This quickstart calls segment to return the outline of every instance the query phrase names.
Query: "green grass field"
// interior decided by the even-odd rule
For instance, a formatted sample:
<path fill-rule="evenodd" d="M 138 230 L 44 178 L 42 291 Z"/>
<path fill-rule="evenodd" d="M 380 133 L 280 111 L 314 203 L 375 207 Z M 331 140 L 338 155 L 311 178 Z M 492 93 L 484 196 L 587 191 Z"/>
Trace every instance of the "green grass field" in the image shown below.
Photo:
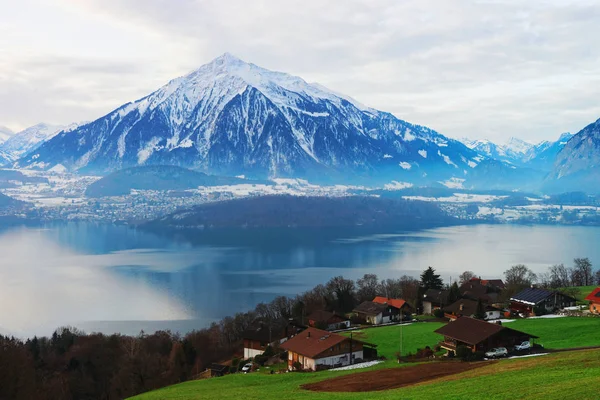
<path fill-rule="evenodd" d="M 535 342 L 543 344 L 545 348 L 554 349 L 559 349 L 600 345 L 600 318 L 584 317 L 566 317 L 562 318 L 550 318 L 528 319 L 515 320 L 514 322 L 506 323 L 505 326 L 528 333 L 541 337 Z"/>
<path fill-rule="evenodd" d="M 318 393 L 305 390 L 300 387 L 304 383 L 315 382 L 344 374 L 361 372 L 357 371 L 306 373 L 293 373 L 274 375 L 248 374 L 239 374 L 199 381 L 191 381 L 134 397 L 139 400 L 179 400 L 239 398 L 248 399 L 280 400 L 282 396 L 297 399 L 342 399 L 346 400 L 359 399 L 430 399 L 434 398 L 453 399 L 470 399 L 484 397 L 488 399 L 587 399 L 598 398 L 598 377 L 600 373 L 600 350 L 593 350 L 554 354 L 530 358 L 506 360 L 477 369 L 408 387 L 379 392 L 359 393 Z M 379 367 L 398 365 L 388 362 Z"/>
<path fill-rule="evenodd" d="M 402 352 L 404 356 L 410 352 L 415 353 L 418 348 L 423 348 L 427 346 L 432 347 L 438 343 L 441 337 L 433 331 L 444 325 L 444 323 L 428 322 L 426 323 L 415 323 L 404 326 L 397 325 L 381 327 L 369 328 L 353 332 L 353 338 L 375 344 L 377 344 L 378 354 L 391 360 L 396 358 L 396 354 L 400 349 L 400 339 L 402 335 Z"/>
<path fill-rule="evenodd" d="M 566 288 L 569 289 L 575 289 L 577 290 L 577 294 L 575 296 L 576 299 L 580 301 L 584 301 L 582 300 L 588 295 L 597 287 L 599 286 L 595 285 L 593 286 L 583 286 L 572 288 Z"/>

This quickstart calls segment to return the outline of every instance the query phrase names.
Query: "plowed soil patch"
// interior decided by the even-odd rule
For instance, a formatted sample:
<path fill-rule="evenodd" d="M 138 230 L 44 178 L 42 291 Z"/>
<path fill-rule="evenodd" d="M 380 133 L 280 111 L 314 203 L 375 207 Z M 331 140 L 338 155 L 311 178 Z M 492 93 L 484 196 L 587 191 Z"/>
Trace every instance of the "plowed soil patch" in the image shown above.
<path fill-rule="evenodd" d="M 438 378 L 461 373 L 467 371 L 491 364 L 487 362 L 465 363 L 467 362 L 431 362 L 404 368 L 393 368 L 352 374 L 325 380 L 320 382 L 303 385 L 302 388 L 313 391 L 330 392 L 360 392 L 381 391 L 413 385 L 418 383 L 430 381 Z"/>

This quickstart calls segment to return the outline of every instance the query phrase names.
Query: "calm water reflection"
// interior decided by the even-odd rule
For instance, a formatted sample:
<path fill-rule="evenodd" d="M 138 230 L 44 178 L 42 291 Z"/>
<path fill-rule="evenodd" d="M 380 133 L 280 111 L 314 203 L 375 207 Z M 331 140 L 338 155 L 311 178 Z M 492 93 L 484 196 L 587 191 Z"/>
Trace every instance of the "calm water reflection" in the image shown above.
<path fill-rule="evenodd" d="M 225 232 L 206 234 L 191 233 L 175 236 L 164 236 L 120 226 L 73 223 L 35 228 L 13 228 L 0 231 L 0 332 L 19 335 L 48 334 L 58 326 L 70 323 L 90 331 L 134 333 L 167 328 L 181 332 L 204 326 L 221 317 L 251 308 L 260 301 L 268 301 L 279 294 L 294 295 L 336 275 L 357 278 L 368 272 L 377 274 L 382 278 L 415 275 L 431 264 L 448 280 L 469 268 L 484 277 L 499 277 L 506 268 L 517 263 L 524 263 L 537 272 L 543 272 L 548 265 L 563 262 L 569 265 L 574 257 L 590 257 L 593 262 L 600 259 L 600 228 L 572 227 L 485 225 L 442 228 L 416 232 L 383 234 L 341 231 L 274 230 L 259 232 Z"/>

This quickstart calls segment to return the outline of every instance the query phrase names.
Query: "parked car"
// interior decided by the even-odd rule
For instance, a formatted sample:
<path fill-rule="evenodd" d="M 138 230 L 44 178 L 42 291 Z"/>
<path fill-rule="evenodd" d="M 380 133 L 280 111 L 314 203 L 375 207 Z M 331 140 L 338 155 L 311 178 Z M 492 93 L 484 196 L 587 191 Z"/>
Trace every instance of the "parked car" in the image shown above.
<path fill-rule="evenodd" d="M 241 370 L 243 373 L 247 373 L 251 372 L 253 365 L 252 363 L 248 363 L 244 365 Z"/>
<path fill-rule="evenodd" d="M 529 341 L 525 341 L 520 344 L 516 345 L 514 348 L 515 351 L 522 351 L 531 349 L 531 346 Z"/>
<path fill-rule="evenodd" d="M 497 347 L 499 348 L 494 348 L 485 353 L 485 357 L 490 358 L 506 357 L 508 354 L 508 350 L 504 347 Z"/>

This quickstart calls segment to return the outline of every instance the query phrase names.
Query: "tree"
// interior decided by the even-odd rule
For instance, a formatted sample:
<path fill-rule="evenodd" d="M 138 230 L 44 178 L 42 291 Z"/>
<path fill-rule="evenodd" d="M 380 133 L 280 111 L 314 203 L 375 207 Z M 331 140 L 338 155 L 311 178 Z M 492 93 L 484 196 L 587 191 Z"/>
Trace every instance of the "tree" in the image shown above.
<path fill-rule="evenodd" d="M 421 281 L 421 285 L 425 290 L 432 289 L 436 289 L 441 290 L 443 287 L 443 282 L 439 274 L 435 274 L 435 270 L 430 266 L 420 275 Z"/>
<path fill-rule="evenodd" d="M 549 287 L 553 288 L 557 288 L 566 287 L 570 285 L 570 280 L 568 267 L 567 269 L 564 264 L 557 264 L 549 267 Z"/>
<path fill-rule="evenodd" d="M 574 258 L 574 269 L 578 270 L 581 280 L 582 284 L 578 286 L 589 286 L 592 282 L 592 264 L 589 258 Z"/>
<path fill-rule="evenodd" d="M 450 286 L 450 287 L 448 295 L 448 304 L 451 304 L 455 302 L 461 298 L 461 295 L 459 287 L 456 281 Z"/>
<path fill-rule="evenodd" d="M 485 308 L 481 300 L 482 299 L 478 299 L 476 311 L 474 315 L 474 318 L 482 320 L 485 320 L 486 316 Z"/>
<path fill-rule="evenodd" d="M 522 264 L 517 265 L 513 266 L 504 272 L 505 280 L 505 285 L 511 287 L 521 288 L 532 285 L 536 281 L 537 277 L 528 267 Z"/>
<path fill-rule="evenodd" d="M 600 269 L 596 271 L 595 276 L 596 284 L 599 285 L 600 285 Z"/>
<path fill-rule="evenodd" d="M 331 279 L 326 285 L 327 290 L 334 298 L 335 303 L 334 306 L 335 311 L 342 312 L 349 312 L 355 307 L 355 284 L 353 280 L 346 279 L 341 276 L 338 276 Z"/>
<path fill-rule="evenodd" d="M 362 303 L 364 301 L 370 301 L 374 299 L 377 295 L 380 287 L 377 275 L 373 274 L 366 274 L 361 278 L 356 281 L 358 289 L 357 292 L 357 298 L 359 303 Z M 380 293 L 386 296 L 388 295 L 385 293 Z"/>
<path fill-rule="evenodd" d="M 469 282 L 471 279 L 475 277 L 475 276 L 474 272 L 470 271 L 465 271 L 459 275 L 459 284 L 462 285 L 465 283 Z"/>

